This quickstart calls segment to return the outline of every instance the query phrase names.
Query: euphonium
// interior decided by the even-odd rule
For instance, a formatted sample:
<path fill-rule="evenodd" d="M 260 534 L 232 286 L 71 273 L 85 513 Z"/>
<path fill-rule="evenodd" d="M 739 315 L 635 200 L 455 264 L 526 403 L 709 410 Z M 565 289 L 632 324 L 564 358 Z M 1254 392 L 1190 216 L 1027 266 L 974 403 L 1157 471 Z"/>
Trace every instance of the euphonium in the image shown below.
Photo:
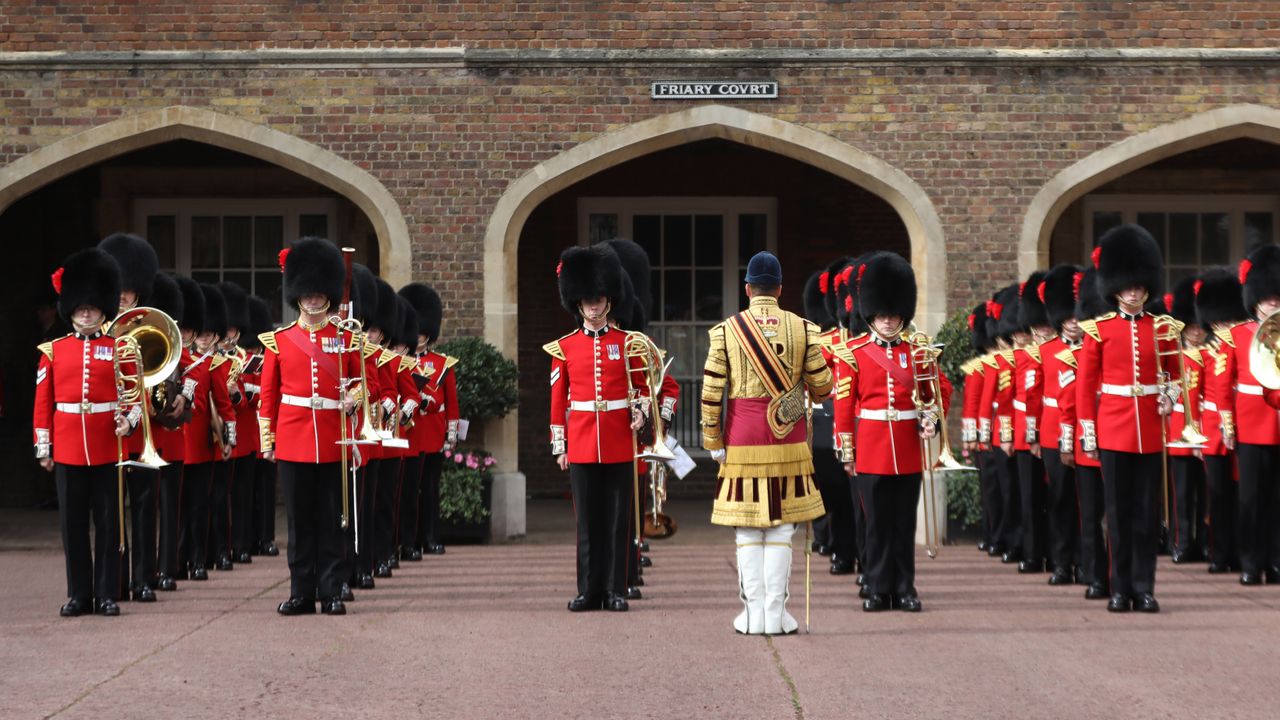
<path fill-rule="evenodd" d="M 1280 312 L 1266 318 L 1260 323 L 1250 344 L 1249 353 L 1250 370 L 1261 386 L 1270 389 L 1280 389 Z"/>
<path fill-rule="evenodd" d="M 649 407 L 653 430 L 653 441 L 649 449 L 637 454 L 637 458 L 654 461 L 664 462 L 676 459 L 666 444 L 666 432 L 659 408 L 658 400 L 667 368 L 664 364 L 662 352 L 647 335 L 637 332 L 632 332 L 627 335 L 626 358 L 636 360 L 644 375 L 646 387 L 649 393 Z"/>

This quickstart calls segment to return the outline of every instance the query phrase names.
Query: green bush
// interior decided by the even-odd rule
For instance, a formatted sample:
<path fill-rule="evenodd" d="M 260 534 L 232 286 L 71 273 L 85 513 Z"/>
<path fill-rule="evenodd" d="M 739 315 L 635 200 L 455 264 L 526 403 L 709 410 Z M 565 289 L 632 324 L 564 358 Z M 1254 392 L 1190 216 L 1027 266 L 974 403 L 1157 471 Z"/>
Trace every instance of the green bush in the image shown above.
<path fill-rule="evenodd" d="M 518 371 L 515 363 L 504 356 L 492 345 L 478 337 L 463 337 L 444 342 L 434 348 L 437 352 L 458 358 L 455 368 L 460 417 L 479 425 L 488 419 L 505 417 L 518 404 Z"/>
<path fill-rule="evenodd" d="M 456 522 L 479 522 L 490 515 L 483 502 L 483 487 L 486 480 L 491 481 L 490 469 L 495 463 L 494 459 L 484 450 L 456 450 L 445 452 L 442 464 L 440 496 L 440 516 L 442 520 Z"/>
<path fill-rule="evenodd" d="M 981 493 L 978 473 L 974 471 L 953 471 L 946 473 L 947 503 L 948 517 L 961 522 L 963 527 L 977 527 L 982 521 Z"/>
<path fill-rule="evenodd" d="M 968 326 L 968 310 L 950 316 L 935 335 L 934 342 L 945 345 L 940 360 L 942 370 L 957 388 L 962 384 L 963 375 L 959 367 L 974 356 L 971 331 Z"/>

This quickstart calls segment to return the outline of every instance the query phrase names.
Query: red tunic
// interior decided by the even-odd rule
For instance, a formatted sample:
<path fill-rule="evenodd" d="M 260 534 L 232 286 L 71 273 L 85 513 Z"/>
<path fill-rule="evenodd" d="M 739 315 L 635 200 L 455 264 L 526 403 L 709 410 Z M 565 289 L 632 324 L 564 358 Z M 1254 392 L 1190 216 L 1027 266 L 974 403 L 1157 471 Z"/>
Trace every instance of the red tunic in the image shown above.
<path fill-rule="evenodd" d="M 1015 387 L 1014 398 L 1012 402 L 1013 412 L 1014 446 L 1015 451 L 1029 451 L 1032 442 L 1038 442 L 1039 428 L 1037 424 L 1043 407 L 1044 377 L 1042 370 L 1042 358 L 1039 347 L 1034 346 L 1019 347 L 1014 351 L 1015 363 Z"/>
<path fill-rule="evenodd" d="M 75 466 L 114 464 L 119 460 L 115 420 L 118 396 L 115 374 L 115 338 L 99 334 L 89 337 L 77 334 L 70 334 L 40 346 L 42 353 L 37 369 L 33 422 L 33 434 L 38 458 L 50 454 L 56 463 Z"/>
<path fill-rule="evenodd" d="M 185 458 L 185 432 L 187 425 L 171 430 L 158 425 L 153 419 L 151 426 L 154 444 L 159 455 L 168 462 L 183 462 Z M 192 411 L 192 418 L 195 414 L 195 400 L 198 394 L 195 379 L 184 379 L 187 370 L 195 360 L 187 348 L 182 348 L 178 368 L 179 377 L 178 389 L 187 399 L 187 405 Z"/>
<path fill-rule="evenodd" d="M 985 366 L 980 358 L 975 358 L 970 361 L 965 374 L 963 390 L 962 421 L 962 442 L 971 443 L 979 443 L 979 426 L 978 421 L 986 377 Z M 980 444 L 978 448 L 982 449 L 984 445 Z"/>
<path fill-rule="evenodd" d="M 1171 442 L 1178 441 L 1184 429 L 1188 409 L 1185 405 L 1188 396 L 1190 401 L 1190 414 L 1193 424 L 1202 422 L 1203 381 L 1204 371 L 1202 355 L 1198 349 L 1184 349 L 1182 360 L 1185 365 L 1187 383 L 1186 394 L 1179 394 L 1169 418 L 1169 432 L 1168 437 Z M 1190 448 L 1170 447 L 1167 452 L 1171 456 L 1189 457 L 1194 455 L 1196 449 Z M 1180 380 L 1175 373 L 1174 380 Z"/>
<path fill-rule="evenodd" d="M 552 357 L 550 376 L 551 400 L 550 424 L 553 455 L 567 452 L 569 463 L 611 463 L 632 462 L 636 452 L 635 434 L 632 430 L 629 391 L 634 387 L 643 397 L 648 395 L 641 369 L 632 366 L 626 354 L 627 332 L 607 327 L 595 334 L 582 328 L 543 347 Z"/>
<path fill-rule="evenodd" d="M 1238 442 L 1259 445 L 1280 445 L 1280 416 L 1272 404 L 1280 404 L 1280 394 L 1263 388 L 1252 373 L 1249 360 L 1249 348 L 1258 327 L 1257 321 L 1247 321 L 1216 333 L 1221 341 L 1220 350 L 1225 362 L 1219 358 L 1209 381 L 1213 388 L 1212 395 L 1216 398 L 1219 411 L 1234 411 L 1233 422 Z"/>
<path fill-rule="evenodd" d="M 1068 352 L 1068 345 L 1058 336 L 1040 345 L 1041 370 L 1043 378 L 1043 388 L 1038 429 L 1040 435 L 1039 440 L 1042 447 L 1058 450 L 1063 433 L 1063 424 L 1061 420 L 1061 409 L 1064 399 L 1069 397 L 1073 405 L 1074 395 L 1075 367 L 1062 359 L 1060 355 Z M 1075 434 L 1071 432 L 1067 435 L 1072 438 Z"/>
<path fill-rule="evenodd" d="M 226 364 L 220 356 L 210 354 L 196 359 L 187 371 L 187 377 L 193 380 L 199 389 L 193 407 L 192 419 L 185 427 L 185 462 L 190 465 L 211 462 L 221 457 L 216 455 L 211 433 L 211 413 L 216 412 L 224 423 L 235 422 L 235 412 L 230 400 L 225 381 L 225 374 L 220 382 L 214 376 L 213 366 Z"/>
<path fill-rule="evenodd" d="M 1013 442 L 1013 402 L 1015 395 L 1013 350 L 993 352 L 983 389 L 983 399 L 979 410 L 980 434 L 984 425 L 989 429 L 992 446 L 997 446 L 1004 442 Z"/>
<path fill-rule="evenodd" d="M 1094 468 L 1101 468 L 1100 459 L 1092 458 L 1082 452 L 1080 441 L 1082 427 L 1079 416 L 1078 409 L 1081 399 L 1081 385 L 1079 381 L 1079 358 L 1081 346 L 1076 344 L 1070 348 L 1071 352 L 1070 359 L 1065 361 L 1076 370 L 1076 378 L 1073 382 L 1072 386 L 1059 394 L 1060 431 L 1064 433 L 1070 429 L 1073 435 L 1073 456 L 1077 465 Z M 1097 403 L 1097 393 L 1092 393 L 1092 402 Z"/>
<path fill-rule="evenodd" d="M 417 372 L 428 380 L 420 394 L 419 414 L 415 426 L 419 431 L 420 452 L 431 454 L 441 452 L 445 445 L 456 444 L 457 424 L 459 414 L 456 385 L 456 375 L 452 368 L 458 361 L 454 358 L 430 351 L 417 357 Z"/>
<path fill-rule="evenodd" d="M 1213 380 L 1215 373 L 1225 372 L 1231 348 L 1223 343 L 1220 342 L 1204 346 L 1200 351 L 1205 375 L 1201 384 L 1202 398 L 1201 432 L 1209 440 L 1201 454 L 1208 456 L 1225 456 L 1233 452 L 1226 447 L 1222 430 L 1222 421 L 1221 408 L 1226 408 L 1230 413 L 1232 400 L 1230 394 L 1222 396 L 1223 387 Z"/>
<path fill-rule="evenodd" d="M 1096 320 L 1082 322 L 1085 333 L 1079 357 L 1078 381 L 1081 385 L 1077 396 L 1079 417 L 1087 435 L 1092 424 L 1099 449 L 1128 453 L 1147 454 L 1163 452 L 1163 423 L 1159 411 L 1159 386 L 1160 378 L 1153 318 L 1146 313 L 1128 317 L 1109 312 Z"/>
<path fill-rule="evenodd" d="M 261 371 L 255 373 L 242 373 L 236 384 L 241 396 L 239 402 L 235 406 L 237 426 L 236 443 L 231 454 L 232 459 L 257 454 L 260 443 L 258 435 L 257 407 L 260 393 Z M 243 360 L 247 367 L 256 356 L 245 351 L 240 351 Z M 231 365 L 230 360 L 227 365 Z"/>

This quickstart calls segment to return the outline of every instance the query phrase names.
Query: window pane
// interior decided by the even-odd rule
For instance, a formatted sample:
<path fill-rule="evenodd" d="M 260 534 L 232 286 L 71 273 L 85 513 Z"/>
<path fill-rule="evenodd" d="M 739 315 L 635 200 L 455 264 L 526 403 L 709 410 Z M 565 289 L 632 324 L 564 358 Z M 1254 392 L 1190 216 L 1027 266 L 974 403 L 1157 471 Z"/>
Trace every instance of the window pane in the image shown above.
<path fill-rule="evenodd" d="M 711 326 L 709 325 L 699 325 L 695 327 L 694 344 L 694 354 L 693 358 L 696 375 L 697 368 L 703 367 L 709 350 L 709 339 L 708 332 Z"/>
<path fill-rule="evenodd" d="M 253 258 L 255 267 L 276 267 L 278 263 L 278 253 L 284 247 L 283 226 L 283 216 L 259 216 L 254 218 L 254 253 Z"/>
<path fill-rule="evenodd" d="M 1194 265 L 1198 262 L 1197 241 L 1197 215 L 1192 213 L 1171 213 L 1168 221 L 1169 235 L 1169 252 L 1165 259 L 1168 264 L 1175 265 Z"/>
<path fill-rule="evenodd" d="M 192 279 L 199 283 L 204 283 L 217 284 L 221 279 L 221 275 L 219 271 L 215 270 L 207 270 L 197 271 L 193 270 L 191 274 Z"/>
<path fill-rule="evenodd" d="M 240 268 L 249 267 L 251 263 L 252 237 L 252 221 L 250 217 L 244 216 L 224 216 L 223 221 L 223 266 L 227 268 Z"/>
<path fill-rule="evenodd" d="M 675 378 L 689 378 L 694 376 L 694 369 L 701 370 L 702 364 L 693 360 L 693 336 L 694 330 L 691 326 L 683 325 L 676 325 L 667 327 L 667 346 L 668 358 L 672 360 L 670 371 Z"/>
<path fill-rule="evenodd" d="M 266 300 L 274 322 L 278 323 L 282 321 L 281 309 L 282 305 L 281 286 L 283 274 L 275 270 L 255 272 L 253 294 Z"/>
<path fill-rule="evenodd" d="M 717 321 L 722 319 L 723 308 L 722 285 L 723 275 L 721 270 L 700 270 L 695 272 L 695 319 Z"/>
<path fill-rule="evenodd" d="M 633 239 L 645 249 L 649 256 L 651 265 L 657 266 L 661 264 L 660 245 L 661 236 L 660 227 L 660 215 L 635 215 L 633 219 Z"/>
<path fill-rule="evenodd" d="M 220 266 L 220 217 L 197 216 L 191 219 L 192 238 L 191 257 L 192 268 L 215 268 Z"/>
<path fill-rule="evenodd" d="M 1214 264 L 1225 264 L 1230 243 L 1230 216 L 1226 213 L 1206 213 L 1201 215 L 1201 246 L 1203 254 L 1206 258 L 1212 256 L 1220 256 L 1222 260 L 1214 260 Z"/>
<path fill-rule="evenodd" d="M 664 301 L 663 321 L 687 321 L 692 319 L 692 279 L 691 272 L 686 270 L 666 270 L 664 274 Z"/>
<path fill-rule="evenodd" d="M 1093 212 L 1093 245 L 1096 246 L 1099 239 L 1106 231 L 1121 224 L 1122 222 L 1122 216 L 1119 211 Z"/>
<path fill-rule="evenodd" d="M 618 216 L 614 214 L 590 214 L 588 218 L 588 236 L 589 244 L 594 244 L 618 237 Z"/>
<path fill-rule="evenodd" d="M 223 281 L 234 283 L 247 292 L 252 294 L 252 287 L 253 273 L 246 271 L 224 271 L 223 276 Z"/>
<path fill-rule="evenodd" d="M 685 215 L 671 215 L 663 217 L 663 241 L 664 257 L 663 264 L 668 267 L 675 266 L 690 266 L 692 262 L 692 217 Z"/>
<path fill-rule="evenodd" d="M 1137 213 L 1137 224 L 1149 231 L 1161 249 L 1164 258 L 1170 257 L 1166 231 L 1166 214 L 1162 213 Z"/>
<path fill-rule="evenodd" d="M 740 214 L 739 219 L 739 264 L 745 266 L 753 255 L 767 248 L 767 216 L 763 214 Z"/>
<path fill-rule="evenodd" d="M 326 238 L 333 240 L 333 238 L 329 238 L 328 217 L 323 214 L 301 214 L 299 220 L 299 231 L 302 237 L 312 236 Z"/>
<path fill-rule="evenodd" d="M 175 248 L 176 236 L 176 217 L 171 215 L 163 216 L 147 216 L 146 238 L 153 247 L 158 255 L 160 268 L 168 270 L 176 268 L 176 252 Z"/>
<path fill-rule="evenodd" d="M 724 261 L 723 215 L 699 215 L 694 218 L 694 245 L 695 265 L 702 267 L 721 267 Z"/>
<path fill-rule="evenodd" d="M 1275 244 L 1273 231 L 1274 217 L 1272 213 L 1266 212 L 1246 212 L 1244 216 L 1245 230 L 1244 245 L 1246 252 L 1255 245 L 1262 244 Z"/>

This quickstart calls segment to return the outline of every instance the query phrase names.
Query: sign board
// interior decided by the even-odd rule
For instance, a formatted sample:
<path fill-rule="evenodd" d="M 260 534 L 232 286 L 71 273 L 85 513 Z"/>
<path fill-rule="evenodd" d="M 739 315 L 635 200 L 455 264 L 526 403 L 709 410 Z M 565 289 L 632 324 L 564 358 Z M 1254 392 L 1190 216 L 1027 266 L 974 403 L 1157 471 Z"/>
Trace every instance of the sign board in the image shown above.
<path fill-rule="evenodd" d="M 651 99 L 770 99 L 778 97 L 778 83 L 774 81 L 659 81 L 651 83 Z"/>

